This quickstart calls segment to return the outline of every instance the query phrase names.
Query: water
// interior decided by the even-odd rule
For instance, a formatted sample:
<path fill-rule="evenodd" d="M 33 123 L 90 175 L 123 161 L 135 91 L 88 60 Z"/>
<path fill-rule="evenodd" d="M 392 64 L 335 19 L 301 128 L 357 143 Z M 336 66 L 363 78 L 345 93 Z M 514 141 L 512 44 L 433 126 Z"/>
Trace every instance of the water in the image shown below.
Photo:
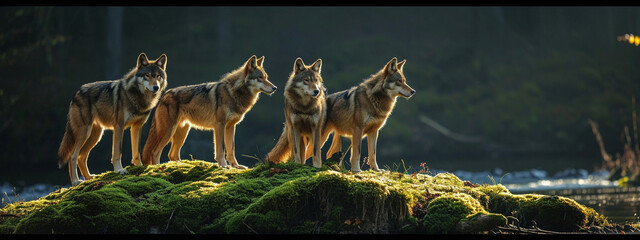
<path fill-rule="evenodd" d="M 606 216 L 611 223 L 626 224 L 640 222 L 640 187 L 619 187 L 619 182 L 607 180 L 608 172 L 604 171 L 596 171 L 590 172 L 586 170 L 570 168 L 551 174 L 544 170 L 534 169 L 508 172 L 496 167 L 494 170 L 473 172 L 460 170 L 451 172 L 463 180 L 478 184 L 502 184 L 514 194 L 536 193 L 569 197 L 584 205 L 589 207 Z M 71 184 L 61 185 L 20 182 L 16 185 L 5 181 L 0 187 L 0 194 L 2 194 L 2 206 L 17 201 L 27 201 L 37 199 L 61 187 L 69 188 Z M 430 170 L 430 174 L 447 172 L 443 170 Z"/>
<path fill-rule="evenodd" d="M 567 197 L 573 199 L 577 202 L 593 209 L 607 217 L 609 223 L 628 224 L 640 222 L 640 187 L 620 187 L 620 182 L 607 180 L 609 173 L 603 170 L 591 172 L 583 169 L 565 169 L 550 176 L 545 170 L 533 169 L 522 171 L 506 172 L 497 168 L 491 171 L 476 172 L 460 171 L 451 172 L 461 179 L 476 183 L 483 183 L 488 184 L 501 183 L 514 194 L 535 193 L 547 195 L 554 195 Z M 436 173 L 445 171 L 435 171 Z"/>

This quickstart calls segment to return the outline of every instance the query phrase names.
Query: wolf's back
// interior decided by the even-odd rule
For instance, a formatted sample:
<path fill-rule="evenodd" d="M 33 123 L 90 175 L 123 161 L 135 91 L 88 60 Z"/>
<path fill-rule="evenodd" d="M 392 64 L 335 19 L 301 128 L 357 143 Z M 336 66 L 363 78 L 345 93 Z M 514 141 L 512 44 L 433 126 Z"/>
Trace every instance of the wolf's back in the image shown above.
<path fill-rule="evenodd" d="M 283 129 L 282 133 L 273 149 L 266 155 L 266 160 L 277 164 L 283 162 L 287 161 L 291 155 L 292 151 L 292 147 L 288 140 L 289 129 L 286 125 Z"/>

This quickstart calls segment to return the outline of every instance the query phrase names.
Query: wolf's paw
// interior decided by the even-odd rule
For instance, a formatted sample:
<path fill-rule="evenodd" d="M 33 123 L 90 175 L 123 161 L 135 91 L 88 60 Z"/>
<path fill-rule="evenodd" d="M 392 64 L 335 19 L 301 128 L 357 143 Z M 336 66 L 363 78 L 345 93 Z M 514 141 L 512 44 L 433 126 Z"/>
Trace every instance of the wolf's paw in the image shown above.
<path fill-rule="evenodd" d="M 377 172 L 382 172 L 386 170 L 384 169 L 376 168 L 372 168 L 371 170 Z"/>
<path fill-rule="evenodd" d="M 247 169 L 249 168 L 245 166 L 240 164 L 236 164 L 236 166 L 231 166 L 238 169 Z"/>
<path fill-rule="evenodd" d="M 131 160 L 131 163 L 135 166 L 142 166 L 142 163 L 139 157 L 137 158 L 135 158 Z"/>
<path fill-rule="evenodd" d="M 221 162 L 223 163 L 217 162 L 217 165 L 222 168 L 228 168 L 232 167 L 230 165 L 226 163 L 226 161 Z"/>
<path fill-rule="evenodd" d="M 123 168 L 123 169 L 116 170 L 116 172 L 120 173 L 121 175 L 125 175 L 129 172 L 125 171 L 127 170 Z"/>
<path fill-rule="evenodd" d="M 94 178 L 95 178 L 96 174 L 90 174 L 87 176 L 88 177 L 83 180 L 90 180 Z"/>
<path fill-rule="evenodd" d="M 79 180 L 72 181 L 72 186 L 76 186 L 85 181 L 81 180 L 77 179 Z"/>
<path fill-rule="evenodd" d="M 354 173 L 358 173 L 363 171 L 362 170 L 358 168 L 359 169 L 352 169 L 350 170 Z"/>

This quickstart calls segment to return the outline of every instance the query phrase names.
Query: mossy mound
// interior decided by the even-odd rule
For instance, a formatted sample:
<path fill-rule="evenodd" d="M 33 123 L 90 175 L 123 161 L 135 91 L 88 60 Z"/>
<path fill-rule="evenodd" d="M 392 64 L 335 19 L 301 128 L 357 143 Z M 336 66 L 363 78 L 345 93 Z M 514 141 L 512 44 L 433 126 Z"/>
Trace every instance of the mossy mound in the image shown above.
<path fill-rule="evenodd" d="M 61 189 L 37 200 L 10 204 L 0 210 L 0 233 L 83 233 L 302 233 L 479 233 L 507 224 L 507 218 L 517 218 L 520 226 L 527 227 L 537 224 L 540 228 L 559 231 L 573 231 L 592 225 L 609 226 L 604 216 L 567 198 L 532 194 L 514 195 L 501 185 L 476 185 L 462 181 L 452 174 L 444 173 L 433 176 L 426 174 L 405 174 L 387 171 L 379 172 L 367 171 L 355 174 L 341 169 L 333 161 L 329 161 L 320 169 L 293 163 L 277 164 L 260 164 L 251 169 L 244 170 L 220 168 L 210 162 L 195 160 L 184 160 L 151 166 L 127 167 L 128 174 L 124 175 L 112 172 L 106 172 L 69 189 Z"/>

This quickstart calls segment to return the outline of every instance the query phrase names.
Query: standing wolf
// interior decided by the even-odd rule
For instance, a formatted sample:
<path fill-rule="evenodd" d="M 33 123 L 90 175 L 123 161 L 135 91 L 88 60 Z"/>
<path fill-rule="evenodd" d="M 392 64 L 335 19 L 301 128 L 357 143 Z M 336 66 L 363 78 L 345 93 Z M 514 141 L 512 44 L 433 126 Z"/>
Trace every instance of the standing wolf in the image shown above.
<path fill-rule="evenodd" d="M 161 99 L 155 111 L 148 137 L 143 150 L 143 163 L 146 165 L 159 163 L 162 150 L 171 139 L 172 144 L 168 156 L 170 160 L 175 161 L 180 160 L 180 150 L 184 143 L 188 133 L 191 128 L 214 131 L 214 143 L 215 159 L 220 167 L 228 167 L 227 159 L 232 167 L 239 168 L 247 168 L 237 163 L 235 156 L 235 147 L 234 138 L 236 125 L 243 120 L 244 116 L 253 106 L 257 102 L 260 92 L 271 94 L 278 88 L 268 81 L 268 76 L 263 68 L 264 56 L 258 59 L 253 54 L 244 65 L 233 71 L 226 74 L 219 81 L 179 87 L 167 90 Z M 224 155 L 223 142 L 223 136 L 226 149 L 226 161 Z"/>
<path fill-rule="evenodd" d="M 325 142 L 330 132 L 334 132 L 332 145 L 327 153 L 327 159 L 337 152 L 341 151 L 341 136 L 350 137 L 352 146 L 350 163 L 352 172 L 360 172 L 360 146 L 363 135 L 367 137 L 368 149 L 368 163 L 372 170 L 379 171 L 376 159 L 376 147 L 379 129 L 381 129 L 390 115 L 395 105 L 397 95 L 408 99 L 416 92 L 406 82 L 403 69 L 406 59 L 400 62 L 394 57 L 378 72 L 372 75 L 360 84 L 349 89 L 331 94 L 327 97 L 327 120 L 321 138 L 321 143 Z"/>
<path fill-rule="evenodd" d="M 320 152 L 321 148 L 320 133 L 324 124 L 326 112 L 325 91 L 321 74 L 321 68 L 322 60 L 319 59 L 310 66 L 306 66 L 301 58 L 297 58 L 294 64 L 294 68 L 286 84 L 284 92 L 285 100 L 284 112 L 285 114 L 285 126 L 281 135 L 273 149 L 266 156 L 266 160 L 276 163 L 286 161 L 293 153 L 294 161 L 298 163 L 305 164 L 305 152 L 306 142 L 310 141 L 310 146 L 313 146 L 313 166 L 317 168 L 321 167 L 321 159 Z"/>
<path fill-rule="evenodd" d="M 58 153 L 60 167 L 67 162 L 72 185 L 74 186 L 80 183 L 77 172 L 78 166 L 85 181 L 92 178 L 87 166 L 87 160 L 89 153 L 101 138 L 104 128 L 113 130 L 112 161 L 115 171 L 125 175 L 126 171 L 121 165 L 121 153 L 123 133 L 127 127 L 131 127 L 132 161 L 133 165 L 141 165 L 139 149 L 139 143 L 141 128 L 148 118 L 151 111 L 156 105 L 167 84 L 166 73 L 167 56 L 163 54 L 154 61 L 149 61 L 145 53 L 141 53 L 138 58 L 136 66 L 120 80 L 108 81 L 101 81 L 85 84 L 76 92 L 70 104 L 65 132 Z"/>

